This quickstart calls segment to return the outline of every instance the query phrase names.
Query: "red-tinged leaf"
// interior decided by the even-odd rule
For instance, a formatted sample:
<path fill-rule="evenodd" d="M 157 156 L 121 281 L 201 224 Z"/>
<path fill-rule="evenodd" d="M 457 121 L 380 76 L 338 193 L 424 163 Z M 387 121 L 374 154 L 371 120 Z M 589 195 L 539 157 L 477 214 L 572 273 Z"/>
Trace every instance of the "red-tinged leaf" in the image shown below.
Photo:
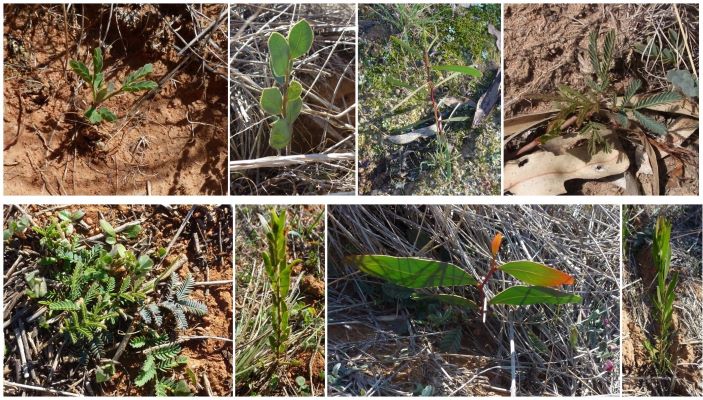
<path fill-rule="evenodd" d="M 497 232 L 492 241 L 491 248 L 492 253 L 494 258 L 497 254 L 498 254 L 502 241 L 504 237 L 501 232 Z"/>
<path fill-rule="evenodd" d="M 538 286 L 515 286 L 505 290 L 493 297 L 490 301 L 491 304 L 522 305 L 543 304 L 568 304 L 572 303 L 577 304 L 582 302 L 581 296 L 563 292 L 550 288 Z"/>
<path fill-rule="evenodd" d="M 346 260 L 358 267 L 361 271 L 402 287 L 417 289 L 422 288 L 456 286 L 474 285 L 478 282 L 465 271 L 453 264 L 434 260 L 412 257 L 397 257 L 382 255 L 361 255 L 347 257 Z"/>
<path fill-rule="evenodd" d="M 528 284 L 533 285 L 551 287 L 562 285 L 574 285 L 574 277 L 561 271 L 555 269 L 542 264 L 526 260 L 507 262 L 498 268 L 519 280 Z"/>

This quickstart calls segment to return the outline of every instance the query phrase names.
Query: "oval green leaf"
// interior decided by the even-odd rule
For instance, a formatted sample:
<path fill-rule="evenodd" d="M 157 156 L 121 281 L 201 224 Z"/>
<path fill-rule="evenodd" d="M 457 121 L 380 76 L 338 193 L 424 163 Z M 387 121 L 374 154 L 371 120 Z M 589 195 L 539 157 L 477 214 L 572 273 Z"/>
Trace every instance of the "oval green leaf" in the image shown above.
<path fill-rule="evenodd" d="M 110 223 L 103 219 L 101 219 L 100 221 L 99 219 L 99 224 L 103 232 L 106 236 L 115 236 L 116 234 L 115 230 L 114 229 Z"/>
<path fill-rule="evenodd" d="M 303 19 L 294 25 L 291 29 L 288 35 L 288 43 L 290 47 L 290 58 L 295 59 L 300 57 L 308 52 L 312 45 L 314 36 L 313 31 L 307 21 Z"/>
<path fill-rule="evenodd" d="M 300 98 L 303 90 L 301 83 L 295 80 L 294 80 L 289 84 L 287 92 L 287 96 L 289 100 L 293 99 Z"/>
<path fill-rule="evenodd" d="M 285 148 L 289 144 L 291 137 L 291 132 L 288 123 L 282 119 L 278 119 L 272 124 L 271 129 L 269 141 L 269 145 L 276 150 L 280 150 Z"/>
<path fill-rule="evenodd" d="M 453 264 L 427 259 L 412 257 L 397 257 L 382 255 L 347 256 L 347 260 L 355 265 L 362 271 L 368 274 L 388 281 L 397 285 L 409 288 L 422 288 L 456 286 L 474 285 L 478 282 L 465 271 Z"/>
<path fill-rule="evenodd" d="M 561 271 L 555 269 L 542 264 L 526 260 L 507 262 L 498 268 L 523 282 L 532 285 L 552 287 L 562 285 L 574 285 L 574 277 Z"/>
<path fill-rule="evenodd" d="M 287 75 L 289 62 L 289 46 L 284 36 L 277 32 L 273 32 L 269 38 L 268 43 L 270 58 L 270 62 L 272 70 L 274 76 L 282 77 Z"/>
<path fill-rule="evenodd" d="M 279 89 L 275 87 L 271 87 L 263 90 L 261 94 L 260 100 L 260 104 L 263 110 L 268 113 L 273 115 L 277 115 L 281 113 L 282 107 L 282 97 L 281 93 Z"/>
<path fill-rule="evenodd" d="M 491 304 L 521 305 L 544 304 L 567 304 L 571 303 L 575 304 L 583 302 L 580 296 L 559 291 L 551 288 L 536 286 L 515 286 L 505 290 L 494 297 L 490 301 Z"/>
<path fill-rule="evenodd" d="M 288 122 L 292 127 L 293 122 L 297 119 L 300 114 L 302 107 L 302 99 L 298 98 L 297 99 L 289 100 L 287 105 L 286 116 Z"/>
<path fill-rule="evenodd" d="M 82 62 L 74 60 L 69 61 L 70 68 L 85 81 L 92 84 L 92 76 L 89 71 L 87 67 Z"/>
<path fill-rule="evenodd" d="M 432 66 L 432 69 L 436 71 L 445 71 L 456 72 L 472 76 L 478 78 L 482 76 L 482 72 L 473 67 L 468 66 L 450 65 L 440 65 L 438 66 Z"/>
<path fill-rule="evenodd" d="M 476 309 L 477 305 L 471 300 L 461 296 L 453 294 L 436 294 L 432 295 L 417 295 L 413 296 L 413 300 L 423 301 L 421 300 L 432 301 L 436 301 L 451 305 L 452 305 L 469 309 Z"/>

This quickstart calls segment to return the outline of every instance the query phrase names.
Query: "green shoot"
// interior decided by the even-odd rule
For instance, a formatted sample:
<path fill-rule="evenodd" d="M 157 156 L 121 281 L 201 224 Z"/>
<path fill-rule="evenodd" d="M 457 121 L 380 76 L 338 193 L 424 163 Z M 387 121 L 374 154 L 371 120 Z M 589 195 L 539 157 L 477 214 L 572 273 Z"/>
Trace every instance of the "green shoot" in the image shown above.
<path fill-rule="evenodd" d="M 111 122 L 115 121 L 118 117 L 106 107 L 101 107 L 102 104 L 112 97 L 125 93 L 131 92 L 131 93 L 148 90 L 152 90 L 158 87 L 158 83 L 145 78 L 154 71 L 152 64 L 146 64 L 126 77 L 120 88 L 116 89 L 113 82 L 105 83 L 103 68 L 103 55 L 100 47 L 96 47 L 93 51 L 92 57 L 93 65 L 92 73 L 86 65 L 79 61 L 75 60 L 71 60 L 69 64 L 72 70 L 91 87 L 92 101 L 89 107 L 84 113 L 84 117 L 92 124 L 99 124 L 104 121 Z"/>
<path fill-rule="evenodd" d="M 381 255 L 364 255 L 347 257 L 348 261 L 355 265 L 363 272 L 369 275 L 383 279 L 391 283 L 405 288 L 414 289 L 459 286 L 476 286 L 480 295 L 481 313 L 485 315 L 487 304 L 502 304 L 519 306 L 534 304 L 558 304 L 581 303 L 582 298 L 577 295 L 560 291 L 553 288 L 562 285 L 573 285 L 575 281 L 572 276 L 542 264 L 525 260 L 508 262 L 499 266 L 496 258 L 502 242 L 503 234 L 497 233 L 491 244 L 492 257 L 488 273 L 480 282 L 459 267 L 450 263 L 413 257 L 396 257 Z M 485 298 L 484 287 L 498 270 L 508 274 L 526 284 L 507 288 L 489 300 Z M 418 299 L 432 299 L 451 305 L 467 308 L 477 308 L 475 303 L 469 299 L 452 294 L 432 295 L 431 296 L 415 294 L 411 297 Z"/>
<path fill-rule="evenodd" d="M 278 358 L 286 351 L 288 338 L 290 334 L 289 317 L 289 310 L 287 302 L 287 298 L 290 286 L 291 268 L 302 261 L 297 259 L 288 264 L 287 255 L 286 211 L 284 210 L 278 213 L 273 209 L 270 213 L 268 224 L 265 224 L 268 250 L 262 253 L 265 269 L 272 288 L 272 304 L 270 312 L 272 331 L 269 341 L 271 348 Z"/>
<path fill-rule="evenodd" d="M 655 295 L 653 301 L 656 325 L 656 332 L 653 342 L 645 340 L 644 345 L 648 352 L 658 374 L 663 375 L 671 374 L 673 367 L 670 356 L 670 349 L 672 344 L 673 316 L 676 286 L 678 282 L 678 273 L 670 273 L 671 250 L 670 245 L 671 223 L 660 216 L 657 220 L 653 234 L 653 258 L 657 273 L 657 283 Z"/>
<path fill-rule="evenodd" d="M 293 64 L 295 60 L 308 53 L 312 46 L 314 35 L 313 31 L 307 21 L 301 20 L 292 27 L 286 37 L 277 32 L 271 33 L 268 44 L 270 59 L 270 67 L 273 77 L 279 86 L 267 88 L 262 91 L 260 99 L 260 106 L 266 113 L 274 116 L 269 139 L 269 145 L 278 151 L 287 147 L 291 142 L 294 123 L 301 113 L 303 102 L 301 97 L 303 90 L 302 84 L 293 79 Z"/>

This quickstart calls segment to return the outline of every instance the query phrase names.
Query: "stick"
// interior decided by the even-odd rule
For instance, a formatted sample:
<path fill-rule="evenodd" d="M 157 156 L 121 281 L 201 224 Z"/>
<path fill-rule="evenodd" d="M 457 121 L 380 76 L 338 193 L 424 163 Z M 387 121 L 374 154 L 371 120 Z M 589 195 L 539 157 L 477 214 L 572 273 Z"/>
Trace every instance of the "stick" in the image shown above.
<path fill-rule="evenodd" d="M 59 394 L 59 395 L 75 397 L 80 397 L 80 395 L 75 393 L 69 392 L 60 391 L 48 388 L 38 387 L 40 386 L 34 386 L 16 383 L 8 381 L 4 381 L 3 383 L 5 387 L 6 386 L 15 387 L 25 389 L 54 394 Z"/>
<path fill-rule="evenodd" d="M 250 160 L 230 161 L 230 171 L 238 171 L 252 169 L 275 167 L 280 167 L 292 165 L 298 165 L 310 163 L 321 163 L 337 161 L 354 160 L 354 153 L 334 153 L 330 154 L 310 154 L 302 155 L 280 156 L 273 156 Z"/>

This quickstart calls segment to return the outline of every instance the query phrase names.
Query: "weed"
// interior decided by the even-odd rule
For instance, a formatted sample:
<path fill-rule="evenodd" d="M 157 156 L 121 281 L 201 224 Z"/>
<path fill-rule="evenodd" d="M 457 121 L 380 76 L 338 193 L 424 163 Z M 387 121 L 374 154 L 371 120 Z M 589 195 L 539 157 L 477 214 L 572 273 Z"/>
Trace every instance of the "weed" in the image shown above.
<path fill-rule="evenodd" d="M 656 333 L 652 341 L 645 340 L 644 344 L 658 374 L 667 375 L 671 373 L 673 368 L 670 356 L 673 334 L 673 315 L 676 286 L 678 282 L 678 273 L 674 272 L 670 275 L 671 250 L 670 245 L 671 223 L 662 217 L 658 217 L 653 234 L 653 244 L 652 248 L 654 264 L 657 269 L 657 281 L 656 292 L 653 301 L 656 325 Z"/>
<path fill-rule="evenodd" d="M 144 79 L 154 70 L 152 64 L 146 64 L 137 70 L 127 75 L 119 89 L 115 89 L 115 86 L 113 82 L 106 83 L 103 70 L 103 55 L 100 47 L 96 47 L 93 51 L 92 57 L 93 65 L 93 72 L 91 73 L 87 66 L 81 62 L 76 60 L 71 60 L 69 64 L 72 70 L 89 85 L 91 89 L 92 99 L 91 105 L 84 113 L 84 117 L 92 124 L 99 124 L 104 121 L 111 122 L 115 121 L 118 117 L 106 107 L 101 107 L 102 104 L 112 97 L 125 93 L 152 90 L 158 87 L 157 83 L 153 81 Z"/>
<path fill-rule="evenodd" d="M 265 112 L 274 116 L 268 144 L 279 152 L 290 144 L 292 138 L 293 124 L 300 114 L 303 104 L 301 96 L 303 88 L 301 83 L 292 78 L 294 61 L 307 53 L 311 48 L 314 38 L 314 33 L 307 21 L 301 20 L 292 27 L 286 37 L 277 32 L 272 33 L 268 41 L 271 72 L 279 87 L 274 86 L 263 90 L 260 99 L 260 106 Z"/>
<path fill-rule="evenodd" d="M 583 77 L 588 88 L 582 93 L 566 85 L 559 85 L 557 94 L 552 98 L 559 107 L 559 111 L 549 124 L 545 135 L 541 136 L 541 141 L 545 142 L 561 134 L 566 128 L 573 126 L 577 128 L 580 134 L 588 138 L 589 142 L 588 148 L 591 156 L 600 150 L 611 152 L 610 144 L 600 134 L 604 124 L 598 121 L 604 119 L 623 129 L 629 129 L 632 121 L 638 124 L 645 130 L 657 135 L 665 135 L 668 129 L 662 124 L 644 113 L 645 109 L 678 101 L 682 98 L 678 93 L 671 91 L 657 93 L 643 97 L 638 97 L 637 93 L 642 86 L 642 81 L 634 78 L 626 88 L 622 96 L 618 96 L 611 84 L 609 71 L 613 67 L 616 38 L 615 30 L 611 30 L 606 34 L 602 50 L 598 49 L 597 32 L 591 32 L 589 39 L 588 57 L 595 80 L 588 76 Z"/>
<path fill-rule="evenodd" d="M 287 302 L 287 298 L 290 287 L 291 268 L 302 261 L 298 259 L 288 263 L 287 254 L 286 211 L 278 213 L 274 210 L 270 211 L 268 224 L 263 216 L 260 216 L 266 227 L 266 234 L 268 245 L 268 250 L 262 253 L 265 269 L 272 288 L 272 303 L 270 314 L 273 332 L 268 339 L 272 350 L 278 359 L 286 350 L 287 346 L 286 342 L 290 334 L 289 317 L 289 310 Z"/>

